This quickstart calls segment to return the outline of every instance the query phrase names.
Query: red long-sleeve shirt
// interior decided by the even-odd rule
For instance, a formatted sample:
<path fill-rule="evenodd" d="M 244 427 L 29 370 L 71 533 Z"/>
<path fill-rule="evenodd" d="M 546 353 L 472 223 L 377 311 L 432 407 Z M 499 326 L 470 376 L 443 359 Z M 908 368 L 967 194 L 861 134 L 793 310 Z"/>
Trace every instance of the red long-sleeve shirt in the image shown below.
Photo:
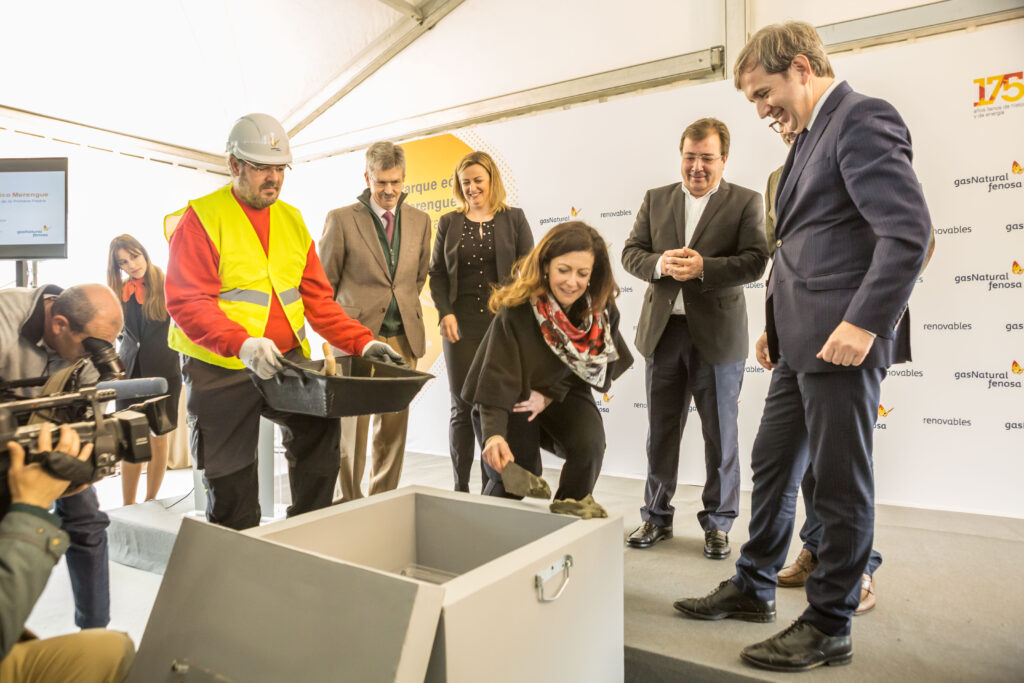
<path fill-rule="evenodd" d="M 193 342 L 221 356 L 233 357 L 238 355 L 241 345 L 250 336 L 242 325 L 228 318 L 218 305 L 221 282 L 219 271 L 220 256 L 191 206 L 181 218 L 170 239 L 170 254 L 165 283 L 167 308 L 175 323 Z M 306 319 L 314 329 L 332 345 L 350 354 L 359 354 L 367 343 L 373 339 L 371 331 L 357 321 L 349 317 L 334 299 L 334 292 L 326 277 L 316 252 L 314 243 L 311 239 L 299 290 L 304 306 Z M 271 297 L 271 308 L 264 335 L 272 340 L 283 353 L 299 345 L 275 292 Z M 240 201 L 232 193 L 249 219 L 266 253 L 268 248 L 270 209 L 255 209 Z"/>

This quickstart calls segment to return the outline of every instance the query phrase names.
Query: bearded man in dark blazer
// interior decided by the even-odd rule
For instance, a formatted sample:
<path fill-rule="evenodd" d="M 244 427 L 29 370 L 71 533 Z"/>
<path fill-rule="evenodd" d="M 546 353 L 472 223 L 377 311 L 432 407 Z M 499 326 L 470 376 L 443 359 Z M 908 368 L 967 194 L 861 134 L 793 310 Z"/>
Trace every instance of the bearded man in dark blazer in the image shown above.
<path fill-rule="evenodd" d="M 789 628 L 740 652 L 746 662 L 770 670 L 796 671 L 852 661 L 851 619 L 860 599 L 862 578 L 872 549 L 874 513 L 872 446 L 881 382 L 891 364 L 910 360 L 908 300 L 924 261 L 930 233 L 930 217 L 913 166 L 909 130 L 890 103 L 857 93 L 844 81 L 836 80 L 820 37 L 809 23 L 791 22 L 760 29 L 740 52 L 734 68 L 734 82 L 759 113 L 797 135 L 783 168 L 776 196 L 777 214 L 773 266 L 766 290 L 766 330 L 755 346 L 758 363 L 773 371 L 764 412 L 751 457 L 753 481 L 750 539 L 743 547 L 733 576 L 705 597 L 680 599 L 674 607 L 688 616 L 708 620 L 731 618 L 768 623 L 775 620 L 775 589 L 792 534 L 797 490 L 808 466 L 816 481 L 812 507 L 823 525 L 817 567 L 806 580 L 808 607 Z"/>
<path fill-rule="evenodd" d="M 760 194 L 722 180 L 730 143 L 729 129 L 719 119 L 703 118 L 686 127 L 680 142 L 682 181 L 647 191 L 621 257 L 627 272 L 649 283 L 639 321 L 635 347 L 645 356 L 649 428 L 647 445 L 648 471 L 641 525 L 627 537 L 628 546 L 643 549 L 672 536 L 674 506 L 670 505 L 677 483 L 680 441 L 692 398 L 701 420 L 705 446 L 706 480 L 703 493 L 703 509 L 696 515 L 705 535 L 704 556 L 721 560 L 729 555 L 728 533 L 738 513 L 740 480 L 737 425 L 739 396 L 749 344 L 743 285 L 759 279 L 768 261 Z"/>

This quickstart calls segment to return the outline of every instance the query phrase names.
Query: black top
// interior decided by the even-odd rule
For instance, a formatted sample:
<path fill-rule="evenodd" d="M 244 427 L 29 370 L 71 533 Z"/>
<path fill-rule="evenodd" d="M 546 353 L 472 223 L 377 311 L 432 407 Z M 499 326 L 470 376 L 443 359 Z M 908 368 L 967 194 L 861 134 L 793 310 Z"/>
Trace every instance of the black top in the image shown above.
<path fill-rule="evenodd" d="M 429 288 L 440 319 L 449 314 L 456 314 L 454 304 L 461 293 L 460 286 L 460 249 L 465 223 L 465 213 L 453 211 L 442 216 L 439 220 L 429 270 Z M 496 276 L 492 283 L 499 283 L 510 275 L 514 262 L 528 253 L 534 246 L 533 236 L 522 209 L 511 207 L 496 213 L 491 222 L 493 226 L 493 251 Z"/>
<path fill-rule="evenodd" d="M 459 313 L 488 314 L 487 306 L 492 284 L 499 280 L 495 256 L 494 233 L 494 220 L 482 222 L 475 222 L 465 218 L 459 248 L 457 295 L 454 307 Z"/>
<path fill-rule="evenodd" d="M 462 389 L 462 398 L 479 406 L 484 440 L 495 435 L 506 436 L 508 417 L 515 403 L 527 399 L 531 390 L 536 390 L 555 401 L 562 401 L 573 386 L 582 382 L 545 343 L 530 304 L 525 303 L 512 308 L 502 308 L 496 316 L 479 347 Z M 604 385 L 598 389 L 604 391 L 633 364 L 633 357 L 619 331 L 619 312 L 613 304 L 606 309 L 612 330 L 612 336 L 619 358 L 609 364 Z"/>
<path fill-rule="evenodd" d="M 141 304 L 132 296 L 129 301 L 123 304 L 124 326 L 120 339 L 118 351 L 125 365 L 127 378 L 152 377 L 164 377 L 167 381 L 170 400 L 166 402 L 171 419 L 176 419 L 178 402 L 182 383 L 180 371 L 179 354 L 167 346 L 169 319 L 162 321 L 155 321 L 146 317 Z M 118 410 L 138 401 L 117 402 Z"/>

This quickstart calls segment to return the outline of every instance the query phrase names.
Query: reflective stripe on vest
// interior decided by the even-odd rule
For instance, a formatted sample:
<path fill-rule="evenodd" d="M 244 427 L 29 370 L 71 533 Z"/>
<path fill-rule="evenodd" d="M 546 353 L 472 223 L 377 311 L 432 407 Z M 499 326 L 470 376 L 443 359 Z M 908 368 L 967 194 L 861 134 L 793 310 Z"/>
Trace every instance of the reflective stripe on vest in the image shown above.
<path fill-rule="evenodd" d="M 282 304 L 283 305 L 287 305 L 292 303 L 301 299 L 301 294 L 297 288 L 293 288 L 279 293 L 279 298 Z"/>
<path fill-rule="evenodd" d="M 219 299 L 226 301 L 241 301 L 255 304 L 261 306 L 270 306 L 270 297 L 267 293 L 256 290 L 233 289 L 220 292 Z"/>
<path fill-rule="evenodd" d="M 304 308 L 299 290 L 309 248 L 312 240 L 299 212 L 293 207 L 279 200 L 270 206 L 269 254 L 265 252 L 251 223 L 227 185 L 211 194 L 189 202 L 219 255 L 219 274 L 222 282 L 217 304 L 228 318 L 242 325 L 251 336 L 263 337 L 269 317 L 272 291 L 276 293 L 291 328 L 300 343 L 305 358 L 310 356 L 309 344 L 306 340 Z M 245 367 L 238 358 L 221 356 L 193 342 L 176 326 L 172 324 L 168 336 L 169 346 L 177 351 L 211 364 L 234 369 Z"/>

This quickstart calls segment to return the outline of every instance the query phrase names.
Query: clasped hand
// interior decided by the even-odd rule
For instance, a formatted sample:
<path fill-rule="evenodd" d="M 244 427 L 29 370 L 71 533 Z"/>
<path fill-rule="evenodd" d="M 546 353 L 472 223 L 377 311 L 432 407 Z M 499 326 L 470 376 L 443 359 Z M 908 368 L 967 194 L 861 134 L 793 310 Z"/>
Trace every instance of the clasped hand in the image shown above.
<path fill-rule="evenodd" d="M 664 252 L 661 259 L 661 265 L 662 275 L 672 277 L 678 281 L 685 281 L 697 278 L 704 272 L 703 257 L 697 252 L 687 247 L 679 249 L 672 249 Z"/>

